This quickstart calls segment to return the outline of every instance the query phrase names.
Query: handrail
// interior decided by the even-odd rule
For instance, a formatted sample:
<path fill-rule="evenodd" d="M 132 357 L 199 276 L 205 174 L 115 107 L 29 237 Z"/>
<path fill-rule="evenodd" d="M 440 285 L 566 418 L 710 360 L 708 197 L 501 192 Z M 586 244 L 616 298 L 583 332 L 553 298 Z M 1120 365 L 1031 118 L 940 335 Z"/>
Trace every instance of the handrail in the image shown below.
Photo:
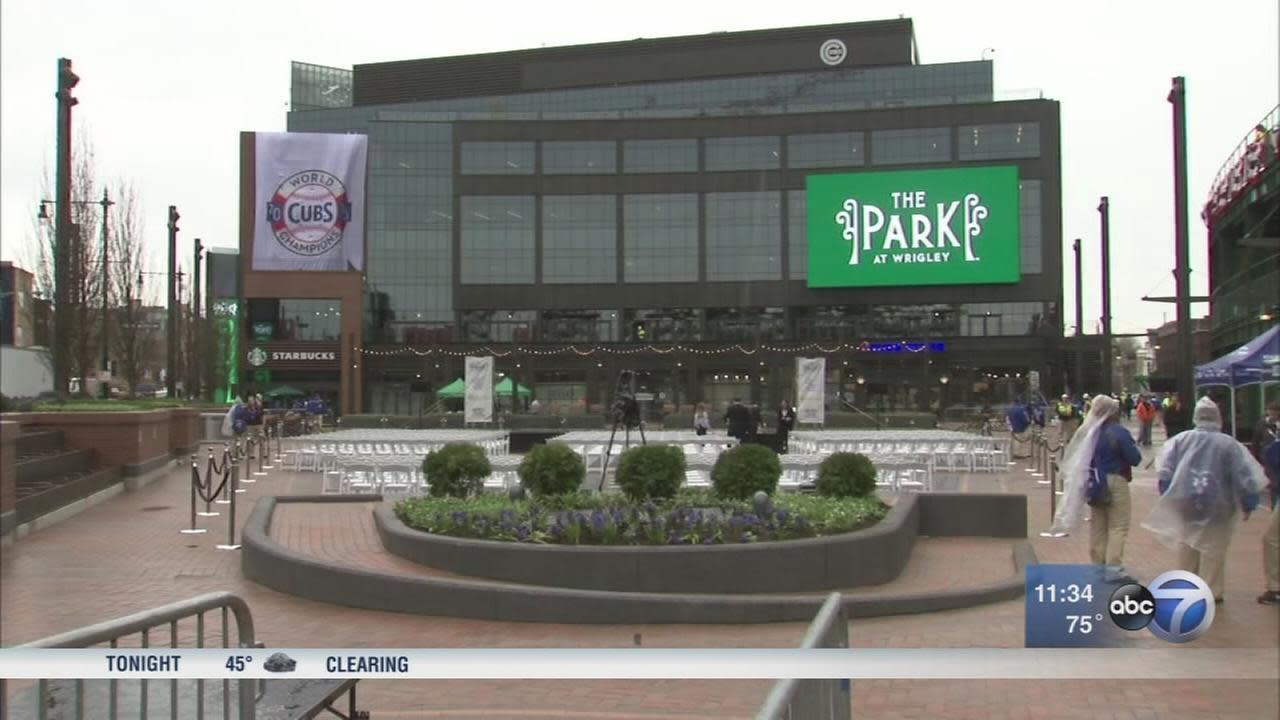
<path fill-rule="evenodd" d="M 24 649 L 81 648 L 110 641 L 176 620 L 180 620 L 197 614 L 226 607 L 231 610 L 236 620 L 240 647 L 254 647 L 254 624 L 248 604 L 237 595 L 227 592 L 214 592 L 150 609 L 126 616 L 40 639 L 16 647 Z"/>
<path fill-rule="evenodd" d="M 883 423 L 878 419 L 862 410 L 845 399 L 843 398 L 839 398 L 840 403 L 844 406 L 869 419 L 876 424 L 876 429 L 883 429 Z"/>
<path fill-rule="evenodd" d="M 775 683 L 756 715 L 756 720 L 800 720 L 846 720 L 851 717 L 849 685 L 846 680 L 812 680 L 800 678 L 784 678 Z M 827 598 L 809 625 L 800 645 L 800 649 L 848 648 L 848 622 L 840 593 L 833 592 Z"/>
<path fill-rule="evenodd" d="M 1202 218 L 1207 222 L 1223 208 L 1229 205 L 1236 198 L 1230 197 L 1221 205 L 1215 204 L 1219 195 L 1225 190 L 1230 193 L 1230 178 L 1245 160 L 1246 156 L 1254 145 L 1253 133 L 1260 124 L 1268 134 L 1272 147 L 1272 163 L 1275 162 L 1277 135 L 1280 131 L 1280 104 L 1265 114 L 1259 122 L 1254 125 L 1231 152 L 1223 163 L 1210 185 L 1209 195 L 1205 202 Z"/>
<path fill-rule="evenodd" d="M 118 640 L 128 635 L 142 634 L 142 647 L 148 647 L 148 631 L 167 626 L 169 630 L 171 647 L 177 647 L 177 627 L 180 620 L 196 617 L 198 647 L 204 647 L 204 614 L 211 611 L 222 610 L 222 639 L 224 648 L 228 646 L 227 610 L 233 615 L 236 623 L 238 647 L 247 648 L 257 647 L 253 618 L 247 603 L 237 595 L 227 592 L 214 592 L 179 601 L 33 641 L 16 647 L 26 649 L 85 648 L 107 642 L 116 647 Z M 252 679 L 236 680 L 238 687 L 238 717 L 242 720 L 254 720 L 256 711 L 256 681 Z M 49 682 L 41 680 L 37 685 L 39 707 L 43 709 L 48 701 Z M 83 680 L 76 680 L 77 692 L 76 718 L 84 717 Z M 197 680 L 197 717 L 204 718 L 203 680 Z M 111 717 L 116 717 L 117 680 L 110 680 Z M 229 680 L 223 680 L 224 717 L 230 717 Z M 178 679 L 169 680 L 171 687 L 171 710 L 176 718 Z M 146 680 L 142 680 L 142 699 L 138 717 L 147 718 Z M 7 702 L 2 679 L 0 679 L 0 702 Z"/>

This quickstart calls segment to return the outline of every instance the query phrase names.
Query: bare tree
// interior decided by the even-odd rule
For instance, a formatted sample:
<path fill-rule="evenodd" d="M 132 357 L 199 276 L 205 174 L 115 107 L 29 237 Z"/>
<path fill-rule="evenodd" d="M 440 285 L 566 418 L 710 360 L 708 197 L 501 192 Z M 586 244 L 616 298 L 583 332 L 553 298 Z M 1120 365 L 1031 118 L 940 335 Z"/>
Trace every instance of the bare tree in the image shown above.
<path fill-rule="evenodd" d="M 111 335 L 111 345 L 123 378 L 127 384 L 129 396 L 134 398 L 149 356 L 159 343 L 159 329 L 154 326 L 147 314 L 142 294 L 142 276 L 148 272 L 142 225 L 142 207 L 135 188 L 127 182 L 121 182 L 110 224 L 110 253 L 113 258 L 110 288 L 114 319 Z"/>
<path fill-rule="evenodd" d="M 66 300 L 70 309 L 64 317 L 69 326 L 66 337 L 73 338 L 69 354 L 69 376 L 81 378 L 80 394 L 87 393 L 87 377 L 92 374 L 101 339 L 100 311 L 103 288 L 102 277 L 102 248 L 99 240 L 103 219 L 101 206 L 95 202 L 98 188 L 95 176 L 94 151 L 84 132 L 79 132 L 74 153 L 70 192 L 72 203 L 70 211 L 72 221 L 67 240 L 70 246 Z M 58 212 L 55 205 L 45 206 L 42 202 L 39 216 L 34 220 L 35 256 L 31 263 L 36 294 L 50 300 L 53 315 L 57 316 L 54 272 L 57 243 L 54 223 L 50 218 Z M 53 199 L 55 195 L 47 170 L 41 182 L 42 201 Z"/>

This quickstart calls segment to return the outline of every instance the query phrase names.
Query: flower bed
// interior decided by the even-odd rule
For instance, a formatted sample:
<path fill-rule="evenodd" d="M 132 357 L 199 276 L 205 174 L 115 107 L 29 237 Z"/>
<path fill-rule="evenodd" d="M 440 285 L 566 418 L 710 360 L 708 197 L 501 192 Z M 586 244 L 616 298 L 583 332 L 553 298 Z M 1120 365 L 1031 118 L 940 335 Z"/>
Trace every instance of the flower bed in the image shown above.
<path fill-rule="evenodd" d="M 750 501 L 723 500 L 706 491 L 683 490 L 669 500 L 635 503 L 618 494 L 581 493 L 533 500 L 514 500 L 497 494 L 468 498 L 416 498 L 400 502 L 394 510 L 401 521 L 411 528 L 438 535 L 509 542 L 572 545 L 718 545 L 799 539 L 851 532 L 876 524 L 889 509 L 875 497 L 832 498 L 798 494 L 778 495 L 761 514 Z"/>

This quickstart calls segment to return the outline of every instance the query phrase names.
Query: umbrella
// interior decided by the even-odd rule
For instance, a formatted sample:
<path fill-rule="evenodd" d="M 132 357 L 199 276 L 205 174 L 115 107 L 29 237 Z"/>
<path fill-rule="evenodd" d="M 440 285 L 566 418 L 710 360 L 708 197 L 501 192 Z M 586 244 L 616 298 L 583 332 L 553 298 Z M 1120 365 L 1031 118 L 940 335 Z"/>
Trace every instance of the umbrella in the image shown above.
<path fill-rule="evenodd" d="M 303 397 L 306 393 L 298 389 L 291 386 L 284 385 L 272 389 L 264 393 L 264 397 L 271 398 L 299 397 Z"/>

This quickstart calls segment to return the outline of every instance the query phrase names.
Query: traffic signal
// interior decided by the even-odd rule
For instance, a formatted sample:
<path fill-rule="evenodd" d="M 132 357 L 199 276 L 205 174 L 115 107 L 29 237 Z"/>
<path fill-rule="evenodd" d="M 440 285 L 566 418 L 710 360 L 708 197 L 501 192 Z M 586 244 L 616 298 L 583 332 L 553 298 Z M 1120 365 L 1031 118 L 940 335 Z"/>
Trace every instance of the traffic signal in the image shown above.
<path fill-rule="evenodd" d="M 172 235 L 179 231 L 178 222 L 180 216 L 175 206 L 169 206 L 168 213 L 169 213 L 168 226 L 169 231 Z"/>
<path fill-rule="evenodd" d="M 71 90 L 79 83 L 79 78 L 71 69 L 71 60 L 62 57 L 59 61 L 58 84 L 58 99 L 70 106 L 78 105 L 78 100 L 71 95 Z"/>

